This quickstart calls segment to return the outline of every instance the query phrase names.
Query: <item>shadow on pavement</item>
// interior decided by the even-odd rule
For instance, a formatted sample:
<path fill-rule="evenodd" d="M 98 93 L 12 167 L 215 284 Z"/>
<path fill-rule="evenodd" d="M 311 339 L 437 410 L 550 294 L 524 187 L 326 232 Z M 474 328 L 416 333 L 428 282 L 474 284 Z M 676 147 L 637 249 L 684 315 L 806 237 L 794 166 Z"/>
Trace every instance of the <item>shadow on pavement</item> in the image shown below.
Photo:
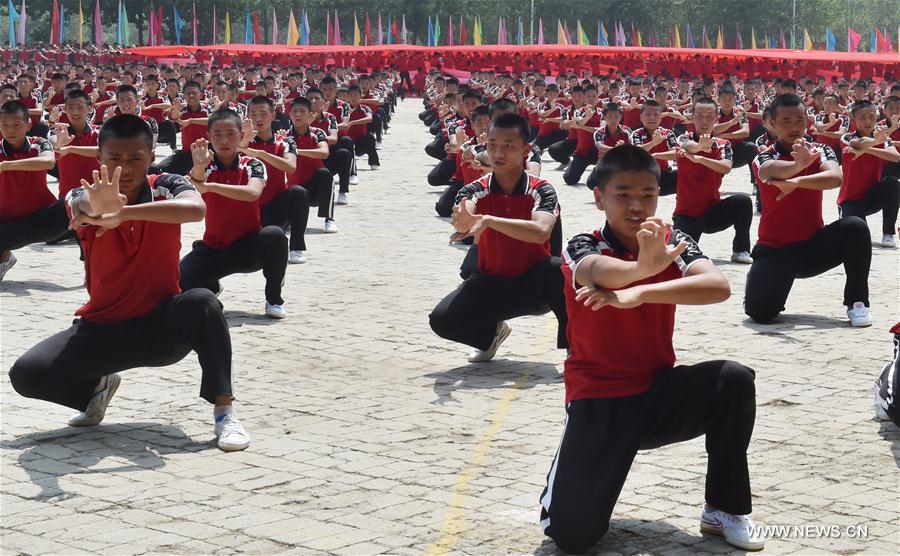
<path fill-rule="evenodd" d="M 55 430 L 27 434 L 1 443 L 3 450 L 21 450 L 17 462 L 28 474 L 31 481 L 42 490 L 31 499 L 63 499 L 75 497 L 60 486 L 59 479 L 67 475 L 97 473 L 116 473 L 163 468 L 166 464 L 165 455 L 169 454 L 201 451 L 216 447 L 212 437 L 207 442 L 198 442 L 189 437 L 178 427 L 146 422 L 122 423 L 85 428 L 66 427 Z M 115 466 L 105 466 L 97 470 L 91 469 L 107 459 L 127 460 L 126 464 Z"/>
<path fill-rule="evenodd" d="M 479 389 L 512 388 L 526 389 L 543 384 L 557 384 L 562 382 L 562 376 L 554 364 L 539 362 L 521 362 L 499 359 L 486 363 L 472 364 L 424 376 L 436 379 L 433 388 L 438 397 L 432 404 L 442 404 L 453 401 L 453 392 L 460 390 Z"/>

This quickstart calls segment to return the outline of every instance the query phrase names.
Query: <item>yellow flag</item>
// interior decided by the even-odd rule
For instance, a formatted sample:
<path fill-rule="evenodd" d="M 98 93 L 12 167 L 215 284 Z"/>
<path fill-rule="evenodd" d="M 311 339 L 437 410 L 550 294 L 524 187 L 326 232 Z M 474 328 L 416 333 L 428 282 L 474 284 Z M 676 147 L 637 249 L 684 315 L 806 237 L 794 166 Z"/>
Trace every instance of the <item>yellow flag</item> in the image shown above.
<path fill-rule="evenodd" d="M 766 30 L 764 37 L 764 48 L 767 49 L 769 48 L 769 43 L 770 45 L 768 34 Z"/>
<path fill-rule="evenodd" d="M 675 26 L 674 39 L 674 43 L 675 41 L 674 47 L 679 48 L 681 48 L 681 43 L 679 29 L 677 25 Z"/>
<path fill-rule="evenodd" d="M 299 41 L 299 30 L 291 8 L 289 18 L 289 25 L 287 38 L 286 45 L 297 45 Z"/>
<path fill-rule="evenodd" d="M 637 30 L 637 45 L 638 47 L 642 47 L 642 38 L 641 31 L 639 30 Z"/>
<path fill-rule="evenodd" d="M 480 22 L 480 18 L 476 18 L 474 23 L 473 36 L 473 45 L 482 45 L 482 31 Z"/>
<path fill-rule="evenodd" d="M 724 47 L 724 43 L 721 26 L 720 28 L 719 26 L 716 43 L 716 48 L 719 49 L 723 49 Z"/>
<path fill-rule="evenodd" d="M 808 51 L 813 49 L 813 44 L 810 36 L 807 29 L 805 27 L 804 32 L 804 50 Z"/>
<path fill-rule="evenodd" d="M 751 27 L 751 49 L 755 49 L 757 48 L 755 36 L 755 31 L 753 27 Z"/>
<path fill-rule="evenodd" d="M 81 2 L 81 0 L 79 0 L 79 25 L 78 32 L 79 46 L 83 45 L 83 34 L 84 20 Z"/>
<path fill-rule="evenodd" d="M 357 18 L 356 12 L 354 12 L 354 46 L 360 46 L 361 42 L 360 30 Z"/>
<path fill-rule="evenodd" d="M 230 15 L 227 11 L 226 13 L 225 23 L 224 40 L 225 44 L 230 44 L 231 38 Z"/>
<path fill-rule="evenodd" d="M 558 44 L 565 45 L 569 43 L 566 38 L 564 29 L 560 20 L 558 20 Z"/>

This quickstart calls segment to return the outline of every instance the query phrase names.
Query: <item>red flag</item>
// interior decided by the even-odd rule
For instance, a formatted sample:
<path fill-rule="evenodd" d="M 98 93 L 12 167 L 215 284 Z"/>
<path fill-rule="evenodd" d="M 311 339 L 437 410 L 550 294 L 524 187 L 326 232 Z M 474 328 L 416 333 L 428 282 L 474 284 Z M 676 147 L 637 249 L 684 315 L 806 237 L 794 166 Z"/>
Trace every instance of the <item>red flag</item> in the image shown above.
<path fill-rule="evenodd" d="M 365 34 L 365 45 L 367 46 L 372 44 L 371 29 L 370 19 L 368 13 L 366 13 L 365 18 L 364 32 Z"/>
<path fill-rule="evenodd" d="M 861 36 L 854 30 L 848 27 L 848 52 L 856 52 L 859 44 L 861 40 Z"/>
<path fill-rule="evenodd" d="M 156 15 L 155 8 L 153 8 L 151 3 L 149 23 L 149 34 L 148 41 L 150 46 L 156 46 L 155 31 L 155 19 Z"/>
<path fill-rule="evenodd" d="M 326 11 L 326 40 L 325 45 L 332 45 L 332 32 L 330 15 L 330 11 Z"/>
<path fill-rule="evenodd" d="M 461 16 L 460 29 L 460 45 L 465 45 L 468 39 L 466 26 L 464 17 Z"/>
<path fill-rule="evenodd" d="M 887 47 L 886 42 L 884 36 L 876 26 L 876 52 L 883 52 L 887 51 Z"/>
<path fill-rule="evenodd" d="M 158 14 L 156 19 L 157 29 L 157 33 L 158 41 L 159 45 L 163 45 L 164 41 L 162 31 L 163 13 L 163 9 L 162 5 L 158 5 Z"/>
<path fill-rule="evenodd" d="M 60 16 L 59 12 L 59 8 L 57 0 L 53 0 L 52 13 L 51 19 L 50 42 L 52 44 L 57 44 L 60 42 L 59 31 L 59 20 Z"/>
<path fill-rule="evenodd" d="M 254 44 L 262 44 L 262 39 L 259 26 L 258 12 L 254 9 L 253 16 L 253 26 Z"/>
<path fill-rule="evenodd" d="M 397 21 L 394 17 L 392 24 L 392 28 L 391 30 L 392 36 L 393 36 L 396 43 L 400 43 L 400 39 Z"/>

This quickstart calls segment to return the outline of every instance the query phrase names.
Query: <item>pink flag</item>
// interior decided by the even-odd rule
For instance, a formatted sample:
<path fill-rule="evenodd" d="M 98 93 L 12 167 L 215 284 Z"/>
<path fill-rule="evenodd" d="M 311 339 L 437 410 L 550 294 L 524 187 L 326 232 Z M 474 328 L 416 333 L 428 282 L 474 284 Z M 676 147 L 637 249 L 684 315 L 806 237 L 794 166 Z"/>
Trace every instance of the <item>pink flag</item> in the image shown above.
<path fill-rule="evenodd" d="M 149 46 L 156 46 L 154 31 L 155 23 L 155 12 L 152 8 L 151 10 L 149 24 Z"/>
<path fill-rule="evenodd" d="M 196 12 L 196 6 L 194 2 L 192 2 L 192 21 L 193 41 L 193 45 L 196 46 L 198 45 L 198 22 Z"/>
<path fill-rule="evenodd" d="M 334 34 L 333 45 L 341 45 L 341 38 L 339 22 L 337 11 L 335 11 L 334 18 L 333 32 Z"/>
<path fill-rule="evenodd" d="M 497 44 L 500 45 L 505 45 L 506 41 L 504 25 L 502 16 L 499 19 L 498 27 Z"/>
<path fill-rule="evenodd" d="M 783 49 L 787 49 L 787 44 L 785 36 L 782 29 L 781 31 L 780 29 L 780 48 Z"/>
<path fill-rule="evenodd" d="M 273 16 L 272 39 L 272 44 L 278 44 L 278 27 L 277 16 L 273 7 Z"/>
<path fill-rule="evenodd" d="M 95 6 L 94 21 L 95 40 L 95 44 L 99 47 L 103 45 L 102 33 L 102 29 L 101 14 L 99 0 L 96 0 Z"/>
<path fill-rule="evenodd" d="M 573 44 L 567 23 L 565 20 L 563 30 L 564 30 L 564 34 L 566 38 L 567 44 L 571 45 Z"/>
<path fill-rule="evenodd" d="M 848 52 L 855 52 L 858 50 L 858 46 L 861 40 L 861 36 L 855 31 L 851 28 L 848 27 Z"/>
<path fill-rule="evenodd" d="M 894 47 L 888 31 L 886 28 L 883 35 L 886 47 L 886 52 L 892 52 L 894 51 Z"/>
<path fill-rule="evenodd" d="M 538 45 L 542 45 L 545 44 L 544 32 L 543 27 L 542 19 L 540 17 L 539 19 L 538 40 Z"/>
<path fill-rule="evenodd" d="M 383 41 L 382 20 L 381 15 L 379 12 L 377 23 L 378 28 L 376 36 L 377 38 L 377 45 L 383 45 Z"/>

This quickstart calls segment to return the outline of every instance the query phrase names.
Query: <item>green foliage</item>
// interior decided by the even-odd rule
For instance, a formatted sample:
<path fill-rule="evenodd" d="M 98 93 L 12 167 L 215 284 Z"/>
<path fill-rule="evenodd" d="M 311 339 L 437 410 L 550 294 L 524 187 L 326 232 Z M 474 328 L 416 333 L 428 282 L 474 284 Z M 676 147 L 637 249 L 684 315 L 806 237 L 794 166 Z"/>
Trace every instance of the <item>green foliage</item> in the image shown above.
<path fill-rule="evenodd" d="M 213 5 L 217 12 L 220 41 L 224 35 L 225 12 L 230 13 L 232 42 L 243 42 L 246 7 L 259 11 L 260 25 L 270 43 L 273 9 L 278 17 L 279 43 L 286 40 L 289 9 L 299 19 L 302 10 L 307 9 L 313 43 L 324 43 L 326 11 L 338 11 L 344 43 L 352 41 L 354 11 L 362 30 L 365 13 L 369 13 L 373 27 L 380 12 L 386 27 L 388 14 L 405 15 L 411 43 L 426 42 L 428 16 L 440 18 L 442 34 L 447 33 L 448 17 L 453 16 L 455 33 L 458 40 L 459 16 L 464 17 L 471 38 L 473 16 L 481 16 L 485 43 L 496 42 L 499 16 L 506 20 L 510 39 L 514 40 L 518 17 L 523 19 L 526 37 L 529 33 L 531 17 L 531 0 L 199 0 L 196 4 L 201 44 L 211 42 Z M 539 17 L 543 20 L 546 41 L 556 42 L 556 19 L 567 21 L 573 33 L 577 19 L 581 21 L 592 42 L 596 42 L 597 19 L 602 20 L 611 35 L 614 22 L 621 21 L 629 32 L 632 22 L 646 37 L 653 31 L 665 45 L 674 24 L 678 24 L 684 42 L 686 25 L 690 24 L 697 43 L 703 24 L 707 27 L 710 40 L 714 42 L 716 29 L 722 25 L 726 38 L 726 46 L 733 46 L 739 28 L 745 46 L 749 47 L 751 28 L 755 29 L 759 42 L 765 33 L 776 36 L 782 29 L 790 41 L 793 0 L 535 0 L 535 41 Z M 800 45 L 804 28 L 808 28 L 815 42 L 824 44 L 825 28 L 830 27 L 838 38 L 838 49 L 845 48 L 846 26 L 851 26 L 863 35 L 863 48 L 867 46 L 869 34 L 874 24 L 886 28 L 897 45 L 900 21 L 900 0 L 796 0 L 796 41 Z M 146 31 L 150 7 L 163 6 L 163 32 L 167 43 L 174 42 L 173 1 L 186 24 L 182 32 L 182 43 L 192 41 L 191 22 L 192 0 L 125 0 L 132 40 L 147 39 Z M 28 11 L 27 40 L 33 42 L 49 38 L 51 0 L 25 0 Z M 114 41 L 118 0 L 101 0 L 105 41 Z M 77 40 L 78 0 L 61 0 L 66 9 L 66 39 Z M 85 20 L 84 38 L 92 41 L 94 0 L 82 0 Z M 0 3 L 0 42 L 8 44 L 7 2 Z M 15 0 L 17 11 L 21 6 L 21 0 Z"/>

